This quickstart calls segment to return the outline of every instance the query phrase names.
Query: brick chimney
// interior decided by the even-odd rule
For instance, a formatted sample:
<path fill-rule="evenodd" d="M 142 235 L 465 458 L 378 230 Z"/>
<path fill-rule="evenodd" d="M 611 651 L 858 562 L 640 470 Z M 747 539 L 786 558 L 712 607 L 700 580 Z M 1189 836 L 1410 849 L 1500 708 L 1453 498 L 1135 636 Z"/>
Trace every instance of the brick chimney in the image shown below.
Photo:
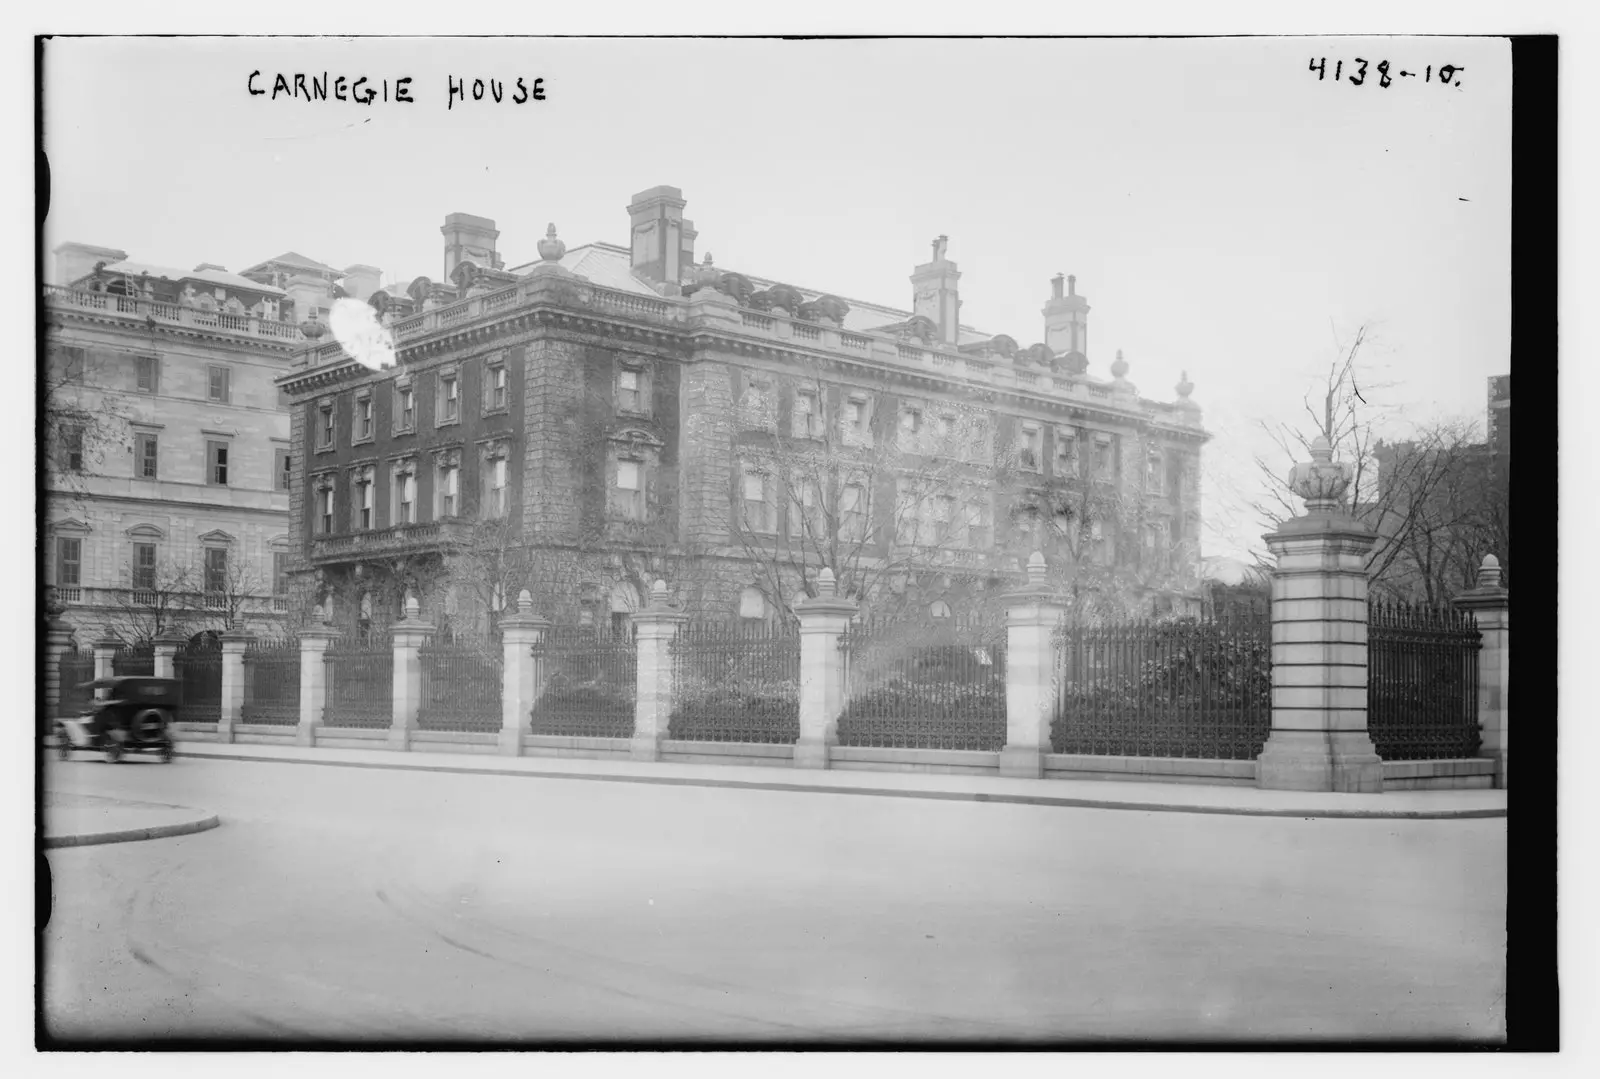
<path fill-rule="evenodd" d="M 356 264 L 345 268 L 340 284 L 347 295 L 354 299 L 365 301 L 378 291 L 381 274 L 379 268 L 363 264 Z"/>
<path fill-rule="evenodd" d="M 630 219 L 631 266 L 635 274 L 658 286 L 665 285 L 676 287 L 686 282 L 693 273 L 695 232 L 692 222 L 683 219 L 683 210 L 686 204 L 680 189 L 669 186 L 658 186 L 635 195 L 627 209 Z"/>
<path fill-rule="evenodd" d="M 453 213 L 447 216 L 440 230 L 445 239 L 443 281 L 449 282 L 457 265 L 463 261 L 471 261 L 486 269 L 503 269 L 503 261 L 495 250 L 499 233 L 493 220 L 463 213 Z"/>
<path fill-rule="evenodd" d="M 1077 294 L 1075 288 L 1076 277 L 1058 274 L 1052 281 L 1052 295 L 1042 311 L 1045 317 L 1045 344 L 1059 356 L 1075 352 L 1087 357 L 1087 314 L 1090 308 L 1085 298 Z M 1067 286 L 1063 295 L 1063 282 Z"/>

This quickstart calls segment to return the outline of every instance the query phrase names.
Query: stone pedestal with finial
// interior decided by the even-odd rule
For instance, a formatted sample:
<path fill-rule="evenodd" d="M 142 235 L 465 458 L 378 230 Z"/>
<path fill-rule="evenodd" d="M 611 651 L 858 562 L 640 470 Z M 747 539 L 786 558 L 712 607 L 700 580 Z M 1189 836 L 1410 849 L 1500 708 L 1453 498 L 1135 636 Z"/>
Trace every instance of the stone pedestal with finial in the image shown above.
<path fill-rule="evenodd" d="M 221 636 L 221 698 L 217 733 L 219 742 L 232 742 L 234 738 L 234 727 L 242 721 L 242 708 L 245 696 L 244 671 L 244 655 L 254 638 L 235 621 Z"/>
<path fill-rule="evenodd" d="M 643 761 L 659 760 L 661 743 L 667 736 L 674 695 L 671 645 L 686 617 L 672 605 L 668 587 L 662 579 L 652 584 L 648 606 L 632 616 L 637 653 L 635 719 L 631 748 L 632 759 Z"/>
<path fill-rule="evenodd" d="M 823 567 L 818 576 L 817 595 L 800 601 L 794 608 L 799 621 L 800 649 L 799 733 L 793 756 L 794 767 L 826 769 L 829 765 L 830 748 L 838 741 L 837 725 L 844 706 L 844 658 L 838 643 L 858 610 L 857 603 L 838 595 L 836 578 L 830 567 Z"/>
<path fill-rule="evenodd" d="M 530 727 L 532 709 L 543 689 L 544 676 L 542 660 L 533 653 L 549 626 L 549 620 L 534 615 L 531 593 L 524 588 L 518 596 L 516 612 L 501 617 L 499 624 L 503 648 L 502 689 L 502 725 L 499 735 L 498 748 L 500 755 L 517 756 L 521 754 L 523 733 Z"/>
<path fill-rule="evenodd" d="M 318 608 L 323 620 L 299 632 L 300 668 L 299 718 L 295 734 L 295 745 L 310 746 L 315 744 L 317 730 L 323 724 L 327 689 L 325 655 L 332 642 L 338 638 L 339 632 L 327 621 L 326 608 Z"/>
<path fill-rule="evenodd" d="M 734 298 L 717 287 L 721 274 L 713 264 L 711 255 L 708 251 L 702 264 L 696 271 L 695 290 L 689 298 L 688 317 L 692 320 L 733 326 L 742 324 L 737 303 Z"/>
<path fill-rule="evenodd" d="M 122 647 L 123 641 L 108 629 L 92 643 L 94 658 L 95 680 L 103 680 L 114 676 L 114 661 L 117 650 Z M 97 689 L 95 693 L 96 698 L 104 698 L 106 691 L 102 689 Z"/>
<path fill-rule="evenodd" d="M 1296 465 L 1289 475 L 1289 487 L 1306 502 L 1306 514 L 1286 521 L 1265 539 L 1277 562 L 1271 578 L 1271 730 L 1257 764 L 1257 786 L 1270 789 L 1375 793 L 1383 790 L 1382 763 L 1375 750 L 1367 728 L 1367 557 L 1378 537 L 1343 507 L 1354 475 L 1349 463 L 1333 462 L 1330 442 L 1320 435 L 1311 446 L 1312 462 Z"/>
<path fill-rule="evenodd" d="M 1043 778 L 1045 757 L 1050 750 L 1054 707 L 1054 633 L 1066 608 L 1046 580 L 1047 566 L 1041 551 L 1034 551 L 1027 560 L 1027 584 L 1002 596 L 1007 613 L 1006 695 L 1007 738 L 1000 755 L 1000 774 L 1007 777 Z"/>
<path fill-rule="evenodd" d="M 1482 734 L 1480 755 L 1496 761 L 1495 787 L 1507 790 L 1508 738 L 1509 645 L 1509 591 L 1501 585 L 1501 568 L 1497 556 L 1490 554 L 1485 556 L 1478 572 L 1476 587 L 1456 596 L 1453 602 L 1456 608 L 1472 612 L 1480 633 L 1482 644 L 1478 659 L 1478 711 Z"/>
<path fill-rule="evenodd" d="M 411 734 L 416 728 L 422 700 L 422 675 L 419 651 L 431 638 L 437 627 L 421 618 L 419 602 L 414 594 L 405 600 L 405 617 L 392 625 L 393 666 L 392 681 L 392 719 L 387 742 L 391 749 L 408 750 Z"/>
<path fill-rule="evenodd" d="M 169 628 L 156 637 L 152 642 L 153 656 L 153 673 L 156 678 L 176 678 L 175 660 L 178 649 L 184 645 L 185 639 L 182 634 L 175 629 Z"/>
<path fill-rule="evenodd" d="M 61 660 L 72 644 L 72 628 L 62 617 L 65 607 L 52 587 L 46 591 L 44 608 L 45 622 L 44 642 L 45 647 L 44 710 L 41 720 L 54 717 L 59 713 L 61 696 Z"/>

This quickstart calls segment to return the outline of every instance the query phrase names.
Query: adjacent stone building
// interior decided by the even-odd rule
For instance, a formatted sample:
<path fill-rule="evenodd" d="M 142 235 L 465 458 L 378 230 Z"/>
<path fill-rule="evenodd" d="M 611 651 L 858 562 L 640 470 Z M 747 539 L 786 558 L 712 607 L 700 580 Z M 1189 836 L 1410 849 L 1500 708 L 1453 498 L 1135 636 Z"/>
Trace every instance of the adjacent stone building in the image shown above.
<path fill-rule="evenodd" d="M 1087 300 L 1068 276 L 1052 280 L 1039 344 L 979 331 L 960 319 L 959 272 L 943 236 L 913 273 L 910 309 L 868 303 L 695 261 L 696 232 L 677 188 L 652 187 L 628 205 L 629 243 L 565 247 L 552 224 L 534 261 L 506 269 L 493 220 L 453 213 L 442 226 L 447 284 L 424 277 L 366 298 L 395 343 L 396 364 L 371 367 L 329 337 L 306 345 L 295 369 L 277 380 L 292 404 L 291 574 L 297 610 L 317 606 L 343 626 L 370 630 L 393 620 L 412 591 L 435 622 L 481 632 L 508 594 L 529 586 L 546 614 L 563 621 L 621 620 L 662 576 L 698 614 L 715 617 L 769 618 L 810 589 L 813 570 L 848 559 L 868 605 L 891 595 L 950 609 L 1016 578 L 1029 550 L 1040 548 L 1073 579 L 1116 580 L 1135 610 L 1193 609 L 1199 601 L 1200 449 L 1207 439 L 1186 378 L 1170 403 L 1141 397 L 1119 352 L 1106 378 L 1090 375 Z"/>
<path fill-rule="evenodd" d="M 324 317 L 341 285 L 377 287 L 378 271 L 366 266 L 339 272 L 291 252 L 237 274 L 210 263 L 188 271 L 139 263 L 115 249 L 66 242 L 56 248 L 53 281 L 44 290 L 45 553 L 46 581 L 81 643 L 111 630 L 132 644 L 169 629 L 189 634 L 224 627 L 231 618 L 262 632 L 282 623 L 288 608 L 285 575 L 292 546 L 288 525 L 291 460 L 287 399 L 275 384 L 305 342 L 299 322 Z"/>

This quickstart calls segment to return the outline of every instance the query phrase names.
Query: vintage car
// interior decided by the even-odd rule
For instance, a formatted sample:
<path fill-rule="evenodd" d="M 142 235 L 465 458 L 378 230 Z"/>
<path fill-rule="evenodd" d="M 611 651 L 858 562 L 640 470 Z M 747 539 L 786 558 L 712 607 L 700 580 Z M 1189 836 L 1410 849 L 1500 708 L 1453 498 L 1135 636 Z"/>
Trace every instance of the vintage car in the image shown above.
<path fill-rule="evenodd" d="M 142 676 L 125 676 L 95 680 L 80 687 L 92 691 L 104 691 L 104 695 L 90 702 L 89 709 L 81 716 L 56 720 L 55 726 L 56 748 L 61 759 L 68 759 L 74 750 L 103 751 L 106 761 L 116 763 L 127 752 L 155 753 L 164 763 L 171 760 L 174 748 L 170 726 L 177 720 L 181 704 L 181 683 L 173 679 Z"/>

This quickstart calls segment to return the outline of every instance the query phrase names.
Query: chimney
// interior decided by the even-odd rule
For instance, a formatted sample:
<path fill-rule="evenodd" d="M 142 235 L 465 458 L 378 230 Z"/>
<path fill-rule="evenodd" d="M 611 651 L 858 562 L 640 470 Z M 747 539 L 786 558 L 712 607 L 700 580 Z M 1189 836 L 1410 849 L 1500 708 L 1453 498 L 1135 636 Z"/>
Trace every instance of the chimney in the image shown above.
<path fill-rule="evenodd" d="M 376 267 L 363 264 L 354 264 L 345 269 L 340 283 L 347 295 L 356 300 L 366 301 L 378 290 L 382 272 Z"/>
<path fill-rule="evenodd" d="M 98 262 L 113 263 L 125 261 L 128 257 L 127 253 L 121 250 L 73 242 L 65 242 L 54 248 L 54 284 L 65 286 L 88 276 Z"/>
<path fill-rule="evenodd" d="M 932 262 L 917 266 L 910 279 L 913 286 L 913 313 L 931 319 L 939 328 L 941 341 L 954 346 L 959 340 L 959 311 L 960 303 L 957 285 L 960 275 L 954 262 L 945 258 L 949 237 L 941 235 L 932 243 Z"/>
<path fill-rule="evenodd" d="M 1075 292 L 1075 276 L 1065 277 L 1066 292 L 1063 296 L 1063 276 L 1059 273 L 1052 281 L 1052 296 L 1042 310 L 1045 317 L 1045 344 L 1059 355 L 1076 353 L 1087 357 L 1087 313 L 1089 309 L 1086 299 Z"/>
<path fill-rule="evenodd" d="M 683 220 L 683 209 L 686 204 L 680 189 L 669 186 L 658 186 L 635 195 L 627 209 L 630 219 L 631 266 L 634 273 L 656 285 L 679 285 L 685 272 L 692 270 L 694 232 L 691 223 Z"/>
<path fill-rule="evenodd" d="M 443 280 L 449 282 L 457 265 L 463 261 L 471 261 L 484 269 L 503 269 L 503 263 L 496 251 L 496 243 L 499 233 L 493 220 L 462 213 L 453 213 L 447 216 L 440 230 L 445 239 Z"/>

